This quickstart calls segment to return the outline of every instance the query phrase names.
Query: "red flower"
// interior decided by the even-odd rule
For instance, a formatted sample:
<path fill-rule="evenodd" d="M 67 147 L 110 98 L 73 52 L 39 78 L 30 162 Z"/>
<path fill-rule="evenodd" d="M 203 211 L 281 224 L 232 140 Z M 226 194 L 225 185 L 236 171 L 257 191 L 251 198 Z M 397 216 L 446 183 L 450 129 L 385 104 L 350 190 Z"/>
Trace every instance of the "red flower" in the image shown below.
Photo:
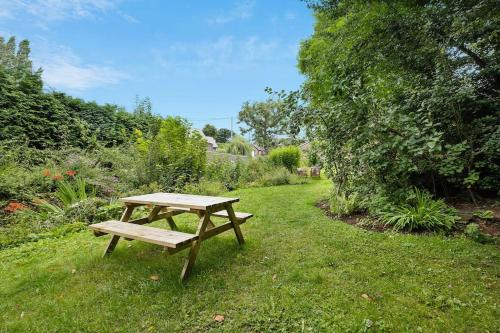
<path fill-rule="evenodd" d="M 43 176 L 48 177 L 52 176 L 51 175 L 51 173 L 49 169 L 44 169 L 43 172 Z"/>
<path fill-rule="evenodd" d="M 55 175 L 51 178 L 55 181 L 58 181 L 63 179 L 63 176 L 61 175 Z"/>
<path fill-rule="evenodd" d="M 69 170 L 65 171 L 65 174 L 70 177 L 74 177 L 77 173 L 77 171 L 72 170 Z"/>
<path fill-rule="evenodd" d="M 26 209 L 27 207 L 21 203 L 13 201 L 11 201 L 3 210 L 7 213 L 12 213 L 18 210 Z"/>

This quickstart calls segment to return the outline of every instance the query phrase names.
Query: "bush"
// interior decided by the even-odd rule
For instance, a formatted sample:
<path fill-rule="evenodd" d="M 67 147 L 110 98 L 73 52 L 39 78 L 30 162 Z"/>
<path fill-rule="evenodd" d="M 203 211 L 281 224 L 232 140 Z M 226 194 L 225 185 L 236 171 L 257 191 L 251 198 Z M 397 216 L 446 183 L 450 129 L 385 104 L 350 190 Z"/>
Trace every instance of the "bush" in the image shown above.
<path fill-rule="evenodd" d="M 458 218 L 455 210 L 447 206 L 442 199 L 433 200 L 430 194 L 419 190 L 415 188 L 412 195 L 408 198 L 406 203 L 396 206 L 389 205 L 377 213 L 378 217 L 383 224 L 393 226 L 395 230 L 406 230 L 410 231 L 419 230 L 427 230 L 431 231 L 444 230 L 451 230 Z"/>
<path fill-rule="evenodd" d="M 175 191 L 183 188 L 185 184 L 196 181 L 201 177 L 206 164 L 206 143 L 199 133 L 192 130 L 186 121 L 178 117 L 169 117 L 161 122 L 161 126 L 158 133 L 153 137 L 144 137 L 141 131 L 136 130 L 135 135 L 135 146 L 140 156 L 139 180 L 144 184 L 153 182 L 157 182 L 168 191 Z"/>
<path fill-rule="evenodd" d="M 466 227 L 464 231 L 464 235 L 474 241 L 480 243 L 490 243 L 494 242 L 494 239 L 488 235 L 484 234 L 481 230 L 478 224 L 474 223 L 469 223 Z"/>
<path fill-rule="evenodd" d="M 282 166 L 286 168 L 291 172 L 294 172 L 297 167 L 299 166 L 300 162 L 300 151 L 298 147 L 294 146 L 288 146 L 286 147 L 282 147 L 274 149 L 269 153 L 269 158 L 274 165 L 278 166 Z"/>
<path fill-rule="evenodd" d="M 204 174 L 204 179 L 216 182 L 222 183 L 225 188 L 230 191 L 235 189 L 241 186 L 243 181 L 242 177 L 246 171 L 246 162 L 241 160 L 236 161 L 232 161 L 222 156 L 214 156 L 207 164 Z"/>
<path fill-rule="evenodd" d="M 197 183 L 188 184 L 184 189 L 184 192 L 191 194 L 201 195 L 216 196 L 222 193 L 226 192 L 226 188 L 222 182 L 204 179 L 202 179 Z"/>
<path fill-rule="evenodd" d="M 261 179 L 259 180 L 258 180 L 257 184 L 261 186 L 272 186 L 290 184 L 291 180 L 291 173 L 286 168 L 282 167 L 273 170 L 263 175 Z"/>
<path fill-rule="evenodd" d="M 225 152 L 231 154 L 235 155 L 239 155 L 250 156 L 252 149 L 251 145 L 242 137 L 240 136 L 235 136 L 234 138 L 223 146 Z"/>
<path fill-rule="evenodd" d="M 341 216 L 350 215 L 360 210 L 361 207 L 359 198 L 357 193 L 353 193 L 348 195 L 342 192 L 338 193 L 334 193 L 337 191 L 332 191 L 332 195 L 331 195 L 329 200 L 330 204 L 330 211 L 337 216 Z"/>

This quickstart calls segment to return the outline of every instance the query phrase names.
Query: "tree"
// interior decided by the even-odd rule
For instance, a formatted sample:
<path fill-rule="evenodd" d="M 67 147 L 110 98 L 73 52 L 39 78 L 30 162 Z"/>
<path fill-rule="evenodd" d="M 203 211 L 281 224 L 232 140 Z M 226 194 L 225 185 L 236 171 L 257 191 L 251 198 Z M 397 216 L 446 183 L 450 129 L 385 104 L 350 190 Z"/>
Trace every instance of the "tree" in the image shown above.
<path fill-rule="evenodd" d="M 139 129 L 148 137 L 153 137 L 158 133 L 161 123 L 161 117 L 152 114 L 152 106 L 149 98 L 137 99 L 134 113 L 129 113 L 119 106 L 108 104 L 102 105 L 72 97 L 60 92 L 43 92 L 42 69 L 34 70 L 29 56 L 30 52 L 29 41 L 22 40 L 17 48 L 15 38 L 11 37 L 7 42 L 0 37 L 0 140 L 41 149 L 68 146 L 91 148 L 96 140 L 107 146 L 122 144 L 128 141 L 135 129 Z"/>
<path fill-rule="evenodd" d="M 202 132 L 207 136 L 209 136 L 215 138 L 217 134 L 217 128 L 214 126 L 210 124 L 207 124 L 203 127 Z"/>
<path fill-rule="evenodd" d="M 252 147 L 251 146 L 243 137 L 239 136 L 235 136 L 225 145 L 224 149 L 227 153 L 235 155 L 243 155 L 248 156 L 250 155 L 252 151 Z"/>
<path fill-rule="evenodd" d="M 497 35 L 500 22 L 496 0 L 372 1 L 323 0 L 310 2 L 317 18 L 313 36 L 302 43 L 299 55 L 299 69 L 306 79 L 300 91 L 291 93 L 285 98 L 290 110 L 289 119 L 304 126 L 311 140 L 317 140 L 332 177 L 343 191 L 385 192 L 393 194 L 413 186 L 423 187 L 441 196 L 458 190 L 478 191 L 484 194 L 497 194 L 500 187 L 500 116 L 498 107 L 500 59 Z"/>
<path fill-rule="evenodd" d="M 232 136 L 232 132 L 228 129 L 224 128 L 221 128 L 217 130 L 216 136 L 215 138 L 216 142 L 221 143 L 226 143 L 231 137 Z"/>
<path fill-rule="evenodd" d="M 263 102 L 246 102 L 244 103 L 238 116 L 238 123 L 243 123 L 247 126 L 240 128 L 242 134 L 251 132 L 253 140 L 260 146 L 267 149 L 273 147 L 275 135 L 283 133 L 284 127 L 282 113 L 280 109 L 281 102 L 269 99 Z"/>

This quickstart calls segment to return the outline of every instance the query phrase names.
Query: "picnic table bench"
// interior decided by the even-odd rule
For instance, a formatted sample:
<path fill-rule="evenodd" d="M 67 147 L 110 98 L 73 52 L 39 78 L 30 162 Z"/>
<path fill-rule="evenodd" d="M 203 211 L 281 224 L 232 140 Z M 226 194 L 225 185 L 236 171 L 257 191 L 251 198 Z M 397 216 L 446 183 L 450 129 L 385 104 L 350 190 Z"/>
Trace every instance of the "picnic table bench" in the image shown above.
<path fill-rule="evenodd" d="M 240 200 L 236 198 L 232 198 L 169 193 L 155 193 L 118 199 L 126 205 L 120 221 L 114 220 L 89 225 L 97 237 L 108 234 L 113 235 L 105 250 L 104 256 L 111 254 L 121 237 L 127 240 L 138 240 L 163 246 L 170 255 L 190 247 L 189 254 L 185 262 L 181 275 L 181 280 L 185 280 L 190 274 L 202 241 L 233 228 L 240 246 L 245 242 L 239 226 L 254 215 L 249 213 L 237 212 L 233 210 L 232 204 Z M 184 213 L 192 213 L 198 215 L 199 219 L 198 227 L 195 234 L 180 232 L 172 217 Z M 147 217 L 130 220 L 134 209 L 141 206 L 151 206 L 151 211 Z M 163 229 L 143 225 L 165 218 L 171 230 Z M 216 226 L 211 219 L 212 216 L 229 219 L 225 223 Z"/>

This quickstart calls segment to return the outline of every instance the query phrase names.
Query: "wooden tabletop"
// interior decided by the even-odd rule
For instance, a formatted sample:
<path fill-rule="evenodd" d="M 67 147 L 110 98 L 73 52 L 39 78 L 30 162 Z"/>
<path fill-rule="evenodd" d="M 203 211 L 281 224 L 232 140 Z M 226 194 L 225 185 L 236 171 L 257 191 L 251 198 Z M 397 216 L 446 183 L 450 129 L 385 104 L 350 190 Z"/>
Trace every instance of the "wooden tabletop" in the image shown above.
<path fill-rule="evenodd" d="M 238 202 L 240 198 L 233 198 L 195 195 L 173 193 L 154 193 L 150 194 L 134 196 L 118 199 L 124 203 L 147 204 L 162 206 L 171 206 L 204 210 L 208 209 L 213 206 L 221 204 Z"/>

